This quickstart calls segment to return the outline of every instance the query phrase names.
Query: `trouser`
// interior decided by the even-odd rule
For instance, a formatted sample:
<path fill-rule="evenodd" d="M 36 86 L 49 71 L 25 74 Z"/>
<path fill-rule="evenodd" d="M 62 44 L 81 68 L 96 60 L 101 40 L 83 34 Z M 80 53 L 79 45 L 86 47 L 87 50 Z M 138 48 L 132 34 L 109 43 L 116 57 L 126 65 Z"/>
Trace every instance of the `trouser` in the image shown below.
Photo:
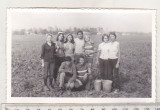
<path fill-rule="evenodd" d="M 55 72 L 54 78 L 56 81 L 59 69 L 59 67 L 60 67 L 62 62 L 64 61 L 64 57 L 60 57 L 56 56 L 55 61 L 55 67 L 54 74 Z"/>
<path fill-rule="evenodd" d="M 61 74 L 60 72 L 59 81 L 59 87 L 64 87 L 64 84 L 67 83 L 69 83 L 67 82 L 71 79 L 69 78 L 72 78 L 73 74 L 66 72 L 62 72 Z"/>
<path fill-rule="evenodd" d="M 54 76 L 55 63 L 53 62 L 44 62 L 44 73 L 43 77 L 44 81 L 44 83 L 47 87 L 47 81 L 49 77 L 49 82 L 52 87 L 52 84 Z"/>
<path fill-rule="evenodd" d="M 74 63 L 74 54 L 66 54 L 65 57 L 69 57 L 67 56 L 71 57 L 71 58 Z"/>
<path fill-rule="evenodd" d="M 74 58 L 75 62 L 76 65 L 79 61 L 79 58 L 83 56 L 83 54 L 75 54 Z"/>
<path fill-rule="evenodd" d="M 108 71 L 108 62 L 109 64 L 108 60 L 106 60 L 99 58 L 99 63 L 100 75 L 101 79 L 108 80 L 112 80 L 112 76 L 113 77 L 111 73 L 109 72 Z"/>
<path fill-rule="evenodd" d="M 82 83 L 83 84 L 85 89 L 87 90 L 91 90 L 93 87 L 91 86 L 93 86 L 92 82 L 93 80 L 93 76 L 91 75 L 86 75 L 83 77 L 78 77 L 78 78 Z"/>
<path fill-rule="evenodd" d="M 90 67 L 92 68 L 93 61 L 93 57 L 85 57 L 86 60 Z"/>
<path fill-rule="evenodd" d="M 119 76 L 119 68 L 116 68 L 116 66 L 118 59 L 111 59 L 107 60 L 109 61 L 108 67 L 108 71 L 111 75 L 112 73 L 113 79 L 112 78 L 113 83 L 113 88 L 118 89 L 120 89 L 120 85 Z"/>

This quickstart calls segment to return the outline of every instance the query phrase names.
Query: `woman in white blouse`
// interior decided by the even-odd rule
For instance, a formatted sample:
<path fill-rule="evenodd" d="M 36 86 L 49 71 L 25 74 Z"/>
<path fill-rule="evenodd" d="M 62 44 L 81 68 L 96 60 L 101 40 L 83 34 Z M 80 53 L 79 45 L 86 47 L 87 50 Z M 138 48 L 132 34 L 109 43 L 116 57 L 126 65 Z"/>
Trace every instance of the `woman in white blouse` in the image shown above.
<path fill-rule="evenodd" d="M 112 75 L 110 76 L 114 78 L 110 79 L 113 81 L 113 86 L 115 94 L 116 93 L 118 92 L 120 88 L 119 74 L 119 70 L 120 54 L 120 45 L 118 41 L 116 39 L 117 37 L 115 33 L 114 32 L 110 32 L 112 33 L 109 33 L 109 42 L 110 40 L 109 45 L 109 52 L 108 67 L 108 72 Z"/>
<path fill-rule="evenodd" d="M 105 35 L 102 35 L 102 40 L 103 42 L 99 44 L 98 49 L 98 54 L 97 61 L 99 65 L 100 73 L 100 75 L 101 79 L 108 80 L 106 79 L 111 79 L 111 77 L 109 76 L 111 76 L 109 72 L 108 71 L 108 65 L 109 51 L 109 40 L 107 34 L 103 34 Z"/>

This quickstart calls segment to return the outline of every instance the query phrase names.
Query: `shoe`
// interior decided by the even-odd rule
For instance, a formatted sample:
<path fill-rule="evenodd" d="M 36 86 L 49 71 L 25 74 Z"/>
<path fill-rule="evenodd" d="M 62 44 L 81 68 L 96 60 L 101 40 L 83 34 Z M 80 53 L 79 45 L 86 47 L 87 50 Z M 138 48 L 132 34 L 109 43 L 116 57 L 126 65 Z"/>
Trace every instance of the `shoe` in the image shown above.
<path fill-rule="evenodd" d="M 58 91 L 65 91 L 65 88 L 64 87 L 60 87 L 59 86 Z"/>
<path fill-rule="evenodd" d="M 46 86 L 44 86 L 43 89 L 43 91 L 49 91 L 50 89 Z"/>
<path fill-rule="evenodd" d="M 54 88 L 54 86 L 50 85 L 47 87 L 51 90 L 55 89 Z"/>
<path fill-rule="evenodd" d="M 115 89 L 113 93 L 118 93 L 119 91 L 119 89 Z"/>
<path fill-rule="evenodd" d="M 67 91 L 67 95 L 71 95 L 71 90 L 69 88 Z"/>

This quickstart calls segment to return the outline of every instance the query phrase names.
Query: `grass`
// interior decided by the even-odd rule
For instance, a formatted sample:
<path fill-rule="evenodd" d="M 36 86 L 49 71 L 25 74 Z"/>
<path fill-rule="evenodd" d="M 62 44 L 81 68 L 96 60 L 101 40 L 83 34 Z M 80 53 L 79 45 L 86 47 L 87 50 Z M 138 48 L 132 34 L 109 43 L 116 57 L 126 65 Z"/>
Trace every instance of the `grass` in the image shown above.
<path fill-rule="evenodd" d="M 121 49 L 120 72 L 121 86 L 121 90 L 122 91 L 117 94 L 101 92 L 97 92 L 93 90 L 91 93 L 86 91 L 80 91 L 72 92 L 72 94 L 69 94 L 66 92 L 62 94 L 55 90 L 47 92 L 43 92 L 41 89 L 44 87 L 42 75 L 43 73 L 41 65 L 40 53 L 41 51 L 41 46 L 45 41 L 45 37 L 39 35 L 31 36 L 27 35 L 15 36 L 17 35 L 12 36 L 12 88 L 12 92 L 11 90 L 12 97 L 122 97 L 120 98 L 127 97 L 136 97 L 140 98 L 144 97 L 146 98 L 151 97 L 151 85 L 152 81 L 151 76 L 151 63 L 152 59 L 151 54 L 151 36 L 146 34 L 132 34 L 134 35 L 126 36 L 118 35 L 118 39 L 117 39 L 120 43 Z M 91 36 L 95 44 L 96 48 L 101 41 L 101 36 L 97 35 L 93 35 Z"/>

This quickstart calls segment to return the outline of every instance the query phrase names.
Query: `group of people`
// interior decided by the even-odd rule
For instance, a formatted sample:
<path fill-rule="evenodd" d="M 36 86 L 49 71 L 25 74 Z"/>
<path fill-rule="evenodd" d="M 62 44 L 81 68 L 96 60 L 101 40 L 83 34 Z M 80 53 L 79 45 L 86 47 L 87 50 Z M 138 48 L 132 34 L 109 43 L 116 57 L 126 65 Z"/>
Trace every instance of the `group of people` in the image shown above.
<path fill-rule="evenodd" d="M 55 41 L 54 42 L 51 34 L 47 34 L 46 37 L 46 41 L 42 46 L 41 56 L 42 62 L 42 66 L 44 69 L 44 73 L 43 77 L 44 81 L 44 91 L 54 89 L 55 82 L 58 81 L 58 83 L 59 89 L 63 91 L 67 89 L 69 90 L 78 89 L 84 89 L 89 90 L 93 89 L 91 88 L 93 84 L 93 77 L 92 73 L 93 71 L 92 66 L 93 62 L 93 58 L 96 57 L 96 62 L 99 66 L 100 74 L 100 79 L 105 80 L 109 80 L 113 81 L 113 83 L 114 91 L 118 92 L 120 88 L 119 83 L 119 70 L 120 54 L 119 43 L 116 39 L 117 35 L 113 32 L 112 32 L 107 35 L 108 34 L 103 34 L 102 37 L 102 43 L 99 44 L 98 48 L 97 50 L 94 44 L 94 43 L 89 35 L 84 36 L 83 31 L 79 31 L 78 30 L 76 38 L 71 34 L 69 34 L 65 37 L 63 32 L 59 32 Z"/>

